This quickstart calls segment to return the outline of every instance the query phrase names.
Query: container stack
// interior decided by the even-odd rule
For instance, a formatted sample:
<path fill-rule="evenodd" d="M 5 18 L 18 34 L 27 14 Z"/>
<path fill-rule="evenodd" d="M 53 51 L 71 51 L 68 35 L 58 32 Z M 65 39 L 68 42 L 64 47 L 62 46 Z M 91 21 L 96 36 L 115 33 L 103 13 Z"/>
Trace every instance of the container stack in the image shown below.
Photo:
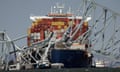
<path fill-rule="evenodd" d="M 32 45 L 32 43 L 35 43 L 43 40 L 48 37 L 49 33 L 55 31 L 57 32 L 57 38 L 61 38 L 63 34 L 70 25 L 74 28 L 77 24 L 80 24 L 81 19 L 79 16 L 78 18 L 70 17 L 64 16 L 66 17 L 55 17 L 57 16 L 53 17 L 48 15 L 49 16 L 41 17 L 43 16 L 37 17 L 35 18 L 34 16 L 34 19 L 30 28 L 28 28 L 28 36 L 27 43 L 28 41 L 28 46 Z M 75 39 L 80 35 L 80 31 L 78 34 L 79 35 L 76 35 L 74 39 Z"/>

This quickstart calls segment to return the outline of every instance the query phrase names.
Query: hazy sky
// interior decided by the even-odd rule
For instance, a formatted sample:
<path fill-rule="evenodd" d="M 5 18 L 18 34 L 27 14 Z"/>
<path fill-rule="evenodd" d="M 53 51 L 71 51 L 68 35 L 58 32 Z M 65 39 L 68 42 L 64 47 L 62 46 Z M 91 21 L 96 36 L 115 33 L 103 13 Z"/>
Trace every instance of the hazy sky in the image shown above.
<path fill-rule="evenodd" d="M 46 15 L 49 11 L 50 13 L 50 7 L 56 4 L 57 2 L 65 4 L 66 8 L 67 7 L 71 6 L 73 9 L 74 10 L 78 9 L 80 5 L 80 2 L 83 0 L 0 0 L 0 30 L 6 30 L 6 31 L 11 38 L 13 39 L 19 37 L 19 36 L 27 34 L 27 29 L 31 24 L 31 20 L 29 18 L 31 14 L 36 15 Z M 96 2 L 102 5 L 106 6 L 115 11 L 119 13 L 120 13 L 120 0 L 96 0 Z"/>

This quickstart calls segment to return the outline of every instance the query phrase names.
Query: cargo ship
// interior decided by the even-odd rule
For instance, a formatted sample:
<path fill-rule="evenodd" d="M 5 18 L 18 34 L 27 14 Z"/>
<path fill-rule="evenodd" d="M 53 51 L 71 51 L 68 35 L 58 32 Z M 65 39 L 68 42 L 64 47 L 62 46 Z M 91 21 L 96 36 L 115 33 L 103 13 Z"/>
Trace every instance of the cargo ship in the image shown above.
<path fill-rule="evenodd" d="M 117 46 L 118 45 L 120 40 L 114 40 L 115 36 L 117 39 L 117 33 L 119 39 L 119 31 L 120 27 L 116 28 L 114 27 L 118 27 L 115 24 L 117 20 L 118 20 L 116 16 L 119 15 L 120 17 L 120 14 L 113 11 L 108 8 L 105 7 L 92 1 L 88 1 L 91 3 L 86 3 L 88 2 L 84 0 L 82 5 L 83 9 L 79 10 L 84 12 L 80 15 L 74 14 L 71 8 L 68 8 L 68 10 L 63 10 L 65 9 L 63 4 L 58 4 L 58 2 L 55 6 L 51 7 L 50 11 L 47 15 L 41 16 L 30 16 L 31 24 L 28 28 L 27 31 L 27 35 L 19 37 L 14 39 L 10 39 L 8 35 L 7 35 L 5 31 L 0 31 L 0 43 L 1 47 L 0 64 L 0 70 L 4 71 L 15 70 L 23 71 L 27 72 L 28 71 L 36 71 L 59 72 L 63 71 L 64 72 L 71 72 L 76 71 L 74 72 L 87 71 L 91 72 L 96 71 L 110 71 L 119 70 L 119 67 L 115 69 L 110 67 L 116 66 L 115 65 L 120 63 L 119 56 L 119 55 L 116 51 L 120 48 L 112 48 Z M 15 44 L 15 42 L 25 38 L 27 38 L 27 46 L 20 47 Z M 112 28 L 113 30 L 112 35 L 109 36 L 108 34 L 111 30 Z M 101 60 L 102 56 L 108 58 L 108 59 L 102 59 Z M 102 7 L 102 10 L 100 14 L 96 13 L 97 12 L 101 10 Z M 93 20 L 92 23 L 90 23 L 91 18 L 92 16 Z M 109 23 L 109 21 L 113 22 L 114 23 Z M 98 59 L 95 57 L 99 57 Z M 111 61 L 107 60 L 111 59 Z M 94 53 L 94 58 L 93 56 Z"/>
<path fill-rule="evenodd" d="M 51 10 L 47 15 L 43 16 L 30 16 L 31 21 L 32 19 L 31 26 L 28 28 L 27 33 L 29 33 L 25 36 L 12 41 L 5 32 L 1 32 L 2 47 L 3 49 L 5 44 L 6 45 L 5 47 L 10 49 L 12 46 L 14 51 L 4 52 L 4 57 L 0 59 L 2 63 L 1 64 L 0 69 L 5 70 L 19 70 L 26 69 L 24 70 L 31 69 L 42 69 L 51 68 L 49 69 L 56 68 L 58 69 L 63 68 L 87 68 L 92 66 L 92 58 L 93 56 L 91 52 L 90 53 L 91 44 L 89 38 L 88 38 L 90 34 L 89 29 L 88 21 L 91 20 L 91 17 L 77 16 L 73 13 L 72 12 L 71 8 L 67 8 L 69 9 L 65 12 L 63 3 L 62 5 L 61 5 L 57 3 L 55 6 L 51 7 Z M 13 42 L 23 38 L 26 38 L 27 36 L 27 46 L 20 48 L 16 45 Z M 9 58 L 14 56 L 15 57 L 11 59 L 13 60 L 9 60 Z"/>
<path fill-rule="evenodd" d="M 30 46 L 34 46 L 34 47 L 31 52 L 34 59 L 31 58 L 31 63 L 39 63 L 38 65 L 34 65 L 34 68 L 52 68 L 56 67 L 61 68 L 76 68 L 87 67 L 91 67 L 92 65 L 92 54 L 88 51 L 88 47 L 90 47 L 90 45 L 88 37 L 87 38 L 88 34 L 87 31 L 89 27 L 88 22 L 91 18 L 89 17 L 87 17 L 87 20 L 83 20 L 83 17 L 81 16 L 75 16 L 71 11 L 71 7 L 70 9 L 69 7 L 67 12 L 63 12 L 64 6 L 65 5 L 62 5 L 56 4 L 56 6 L 51 7 L 51 12 L 44 16 L 31 16 L 30 19 L 32 20 L 32 24 L 28 29 L 28 34 L 27 41 L 29 48 Z M 38 52 L 40 53 L 37 53 Z"/>

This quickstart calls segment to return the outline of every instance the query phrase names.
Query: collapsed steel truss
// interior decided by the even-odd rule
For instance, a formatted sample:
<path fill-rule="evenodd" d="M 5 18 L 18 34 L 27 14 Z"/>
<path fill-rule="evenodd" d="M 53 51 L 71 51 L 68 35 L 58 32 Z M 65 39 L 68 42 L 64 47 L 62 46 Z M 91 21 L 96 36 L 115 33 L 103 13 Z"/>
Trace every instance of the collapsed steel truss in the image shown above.
<path fill-rule="evenodd" d="M 84 11 L 81 13 L 80 14 L 78 9 L 78 13 L 83 17 L 80 24 L 74 28 L 75 32 L 71 35 L 68 41 L 69 42 L 64 43 L 66 47 L 67 46 L 66 44 L 68 43 L 79 42 L 84 43 L 87 37 L 88 39 L 89 37 L 89 52 L 94 53 L 92 54 L 96 53 L 107 57 L 111 59 L 116 62 L 120 62 L 120 37 L 120 26 L 119 24 L 120 14 L 115 12 L 112 10 L 97 3 L 93 0 L 83 0 L 83 2 L 81 5 L 80 10 Z M 43 41 L 36 43 L 29 47 L 26 47 L 20 48 L 16 45 L 15 44 L 16 41 L 27 37 L 27 35 L 22 37 L 11 40 L 5 32 L 0 32 L 0 43 L 2 47 L 1 50 L 0 58 L 1 62 L 1 65 L 4 65 L 4 63 L 7 70 L 8 66 L 8 62 L 9 54 L 14 54 L 16 60 L 16 64 L 18 62 L 21 64 L 19 65 L 34 64 L 41 64 L 45 62 L 49 63 L 49 60 L 47 59 L 48 53 L 50 49 L 50 47 L 54 44 L 56 44 L 55 39 L 54 40 L 55 33 L 50 33 L 49 37 Z M 77 39 L 73 41 L 72 39 L 77 32 L 80 28 L 84 21 L 85 19 L 86 21 L 87 17 L 91 17 L 92 19 L 89 24 L 89 28 L 87 32 L 86 32 Z M 32 51 L 33 49 L 36 53 L 37 57 L 35 57 L 32 55 Z M 32 59 L 36 62 L 32 63 L 31 63 L 30 59 Z M 65 39 L 65 38 L 64 34 L 61 41 Z M 38 52 L 40 51 L 43 51 L 43 53 Z M 68 27 L 68 28 L 69 29 L 71 26 Z M 66 29 L 66 31 L 65 33 L 68 31 Z M 38 58 L 41 57 L 41 59 Z M 3 61 L 5 60 L 6 62 Z"/>

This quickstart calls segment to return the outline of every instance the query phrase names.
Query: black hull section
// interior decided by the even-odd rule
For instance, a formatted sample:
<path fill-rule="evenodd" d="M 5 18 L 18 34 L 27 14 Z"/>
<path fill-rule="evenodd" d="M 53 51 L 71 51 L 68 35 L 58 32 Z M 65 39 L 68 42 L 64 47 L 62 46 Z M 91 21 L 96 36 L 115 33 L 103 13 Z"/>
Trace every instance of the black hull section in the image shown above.
<path fill-rule="evenodd" d="M 63 63 L 65 68 L 77 68 L 86 67 L 90 66 L 90 62 L 88 57 L 87 56 L 86 52 L 81 50 L 61 50 L 53 49 L 51 52 L 51 63 Z"/>

